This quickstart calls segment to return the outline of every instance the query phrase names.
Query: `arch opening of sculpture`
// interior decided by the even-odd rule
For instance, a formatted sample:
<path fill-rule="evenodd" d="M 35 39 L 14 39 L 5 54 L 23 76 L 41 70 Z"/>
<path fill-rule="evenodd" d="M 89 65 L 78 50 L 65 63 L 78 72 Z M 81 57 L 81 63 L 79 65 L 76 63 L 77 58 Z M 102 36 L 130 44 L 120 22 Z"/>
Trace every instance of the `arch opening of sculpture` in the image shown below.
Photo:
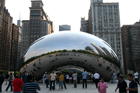
<path fill-rule="evenodd" d="M 22 72 L 25 71 L 29 72 L 32 71 L 34 72 L 38 80 L 41 79 L 41 78 L 44 73 L 44 72 L 48 72 L 56 69 L 63 66 L 71 65 L 81 67 L 88 71 L 89 72 L 93 73 L 96 71 L 103 77 L 107 80 L 111 79 L 110 78 L 111 73 L 114 71 L 117 73 L 119 72 L 119 68 L 120 66 L 118 58 L 116 54 L 108 43 L 101 39 L 93 35 L 82 32 L 63 31 L 63 32 L 54 33 L 46 36 L 42 37 L 34 42 L 27 50 L 24 54 L 21 60 L 22 63 L 20 71 Z"/>

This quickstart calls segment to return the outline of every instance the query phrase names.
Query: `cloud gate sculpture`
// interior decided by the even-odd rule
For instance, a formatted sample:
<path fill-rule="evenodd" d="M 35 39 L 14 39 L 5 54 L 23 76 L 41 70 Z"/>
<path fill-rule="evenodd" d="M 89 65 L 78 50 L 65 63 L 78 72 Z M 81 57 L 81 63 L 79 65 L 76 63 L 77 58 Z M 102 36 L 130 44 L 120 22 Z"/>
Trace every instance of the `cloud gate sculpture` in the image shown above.
<path fill-rule="evenodd" d="M 96 70 L 104 79 L 109 80 L 111 74 L 114 70 L 117 74 L 119 71 L 120 66 L 118 58 L 115 52 L 114 52 L 109 44 L 103 40 L 93 35 L 82 32 L 62 31 L 64 32 L 61 32 L 50 34 L 40 38 L 33 43 L 27 50 L 24 54 L 21 60 L 22 63 L 20 71 L 22 72 L 26 71 L 28 72 L 33 71 L 35 74 L 38 80 L 41 79 L 41 78 L 44 73 L 44 72 L 48 72 L 57 69 L 57 68 L 69 65 L 80 67 L 86 70 L 86 71 L 94 73 Z"/>

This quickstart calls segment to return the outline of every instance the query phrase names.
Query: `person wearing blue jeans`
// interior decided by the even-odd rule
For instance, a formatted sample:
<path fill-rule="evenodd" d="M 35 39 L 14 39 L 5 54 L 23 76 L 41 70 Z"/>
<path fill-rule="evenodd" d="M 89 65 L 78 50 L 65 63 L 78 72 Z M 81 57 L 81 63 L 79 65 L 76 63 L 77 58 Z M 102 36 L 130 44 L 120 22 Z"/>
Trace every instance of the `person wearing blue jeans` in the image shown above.
<path fill-rule="evenodd" d="M 113 70 L 113 80 L 115 84 L 116 82 L 116 74 Z"/>
<path fill-rule="evenodd" d="M 86 88 L 87 88 L 87 75 L 88 75 L 86 71 L 85 73 L 85 69 L 83 73 L 82 72 L 83 80 L 83 89 L 84 87 L 84 83 Z"/>
<path fill-rule="evenodd" d="M 74 88 L 77 88 L 77 81 L 76 83 L 77 79 L 77 74 L 78 73 L 74 72 L 73 76 Z"/>

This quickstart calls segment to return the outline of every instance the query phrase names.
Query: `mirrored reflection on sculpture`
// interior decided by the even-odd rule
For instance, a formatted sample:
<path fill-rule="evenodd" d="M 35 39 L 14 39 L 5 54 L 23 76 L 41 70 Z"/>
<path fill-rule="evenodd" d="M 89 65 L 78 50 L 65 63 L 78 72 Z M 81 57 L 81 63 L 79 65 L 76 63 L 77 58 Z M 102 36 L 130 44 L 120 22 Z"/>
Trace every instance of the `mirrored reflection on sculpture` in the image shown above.
<path fill-rule="evenodd" d="M 34 42 L 28 49 L 24 54 L 21 60 L 22 63 L 20 71 L 22 72 L 26 70 L 28 72 L 33 71 L 35 74 L 38 80 L 41 79 L 41 78 L 44 73 L 44 72 L 48 72 L 64 66 L 71 65 L 75 66 L 80 67 L 87 70 L 89 72 L 95 73 L 95 69 L 101 76 L 107 80 L 111 79 L 110 78 L 111 73 L 114 71 L 117 73 L 119 72 L 119 68 L 120 66 L 118 58 L 115 52 L 114 52 L 109 44 L 103 40 L 93 35 L 82 32 L 63 31 L 63 32 L 54 33 L 46 36 L 42 37 Z"/>

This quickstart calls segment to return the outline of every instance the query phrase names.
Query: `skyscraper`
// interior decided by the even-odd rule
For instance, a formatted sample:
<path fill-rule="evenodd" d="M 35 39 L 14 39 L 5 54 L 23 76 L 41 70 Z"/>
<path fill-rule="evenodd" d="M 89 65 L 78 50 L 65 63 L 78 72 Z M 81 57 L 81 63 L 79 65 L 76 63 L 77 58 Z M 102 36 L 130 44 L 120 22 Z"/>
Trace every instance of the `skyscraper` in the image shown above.
<path fill-rule="evenodd" d="M 22 40 L 21 42 L 22 38 L 22 24 L 21 20 L 17 20 L 18 32 L 18 44 L 17 57 L 17 62 L 16 69 L 19 70 L 20 66 L 20 60 L 22 55 L 21 50 L 22 47 L 21 46 Z"/>
<path fill-rule="evenodd" d="M 60 25 L 59 27 L 59 31 L 66 31 L 66 30 L 70 31 L 71 30 L 71 26 L 69 25 Z"/>
<path fill-rule="evenodd" d="M 17 60 L 18 46 L 18 33 L 19 29 L 18 31 L 18 26 L 17 26 L 14 24 L 12 24 L 12 34 L 11 47 L 11 55 L 10 66 L 10 70 L 12 71 L 16 71 L 17 69 L 16 68 L 17 64 Z"/>
<path fill-rule="evenodd" d="M 85 18 L 81 18 L 81 26 L 80 31 L 89 33 L 89 20 L 85 20 Z"/>
<path fill-rule="evenodd" d="M 53 24 L 49 19 L 48 14 L 47 16 L 43 8 L 43 4 L 42 0 L 31 0 L 30 15 L 30 20 L 23 20 L 22 23 L 23 34 L 22 43 L 22 55 L 26 50 L 34 41 L 43 36 L 48 34 L 53 33 L 54 30 L 52 30 L 52 24 Z"/>
<path fill-rule="evenodd" d="M 103 0 L 91 0 L 91 4 L 89 12 L 89 31 L 90 33 L 95 35 L 109 43 L 113 49 L 117 54 L 120 60 L 121 64 L 122 67 L 121 67 L 123 70 L 123 62 L 122 47 L 121 36 L 120 21 L 119 8 L 119 4 L 117 3 L 103 3 Z"/>
<path fill-rule="evenodd" d="M 10 70 L 10 61 L 11 51 L 11 47 L 12 31 L 12 20 L 13 20 L 5 6 L 5 0 L 0 0 L 0 71 Z"/>
<path fill-rule="evenodd" d="M 122 44 L 123 48 L 124 64 L 124 69 L 126 74 L 127 72 L 127 70 L 131 70 L 135 71 L 136 70 L 140 70 L 140 69 L 136 68 L 138 69 L 135 68 L 138 67 L 134 65 L 136 64 L 135 62 L 139 63 L 137 61 L 139 58 L 140 60 L 140 22 L 137 22 L 133 25 L 123 25 L 121 29 L 122 35 Z"/>

